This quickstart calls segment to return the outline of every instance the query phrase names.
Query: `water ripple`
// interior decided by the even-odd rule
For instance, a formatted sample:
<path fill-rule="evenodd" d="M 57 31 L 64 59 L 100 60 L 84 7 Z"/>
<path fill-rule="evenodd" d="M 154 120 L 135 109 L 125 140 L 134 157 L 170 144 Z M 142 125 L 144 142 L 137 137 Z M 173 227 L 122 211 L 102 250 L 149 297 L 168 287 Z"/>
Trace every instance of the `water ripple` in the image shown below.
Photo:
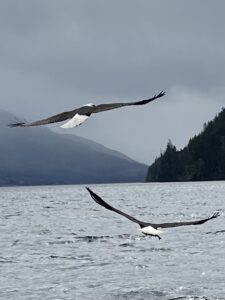
<path fill-rule="evenodd" d="M 1 272 L 0 299 L 22 299 L 51 300 L 62 299 L 90 300 L 94 299 L 171 300 L 209 300 L 224 299 L 225 290 L 224 281 L 225 248 L 224 231 L 224 204 L 225 182 L 203 182 L 201 183 L 177 183 L 97 185 L 93 188 L 116 207 L 126 210 L 138 218 L 155 222 L 167 222 L 208 216 L 215 211 L 221 210 L 221 216 L 202 225 L 165 229 L 163 239 L 159 241 L 154 238 L 143 236 L 137 229 L 137 225 L 122 217 L 100 207 L 89 197 L 83 186 L 59 186 L 7 188 L 0 189 L 1 212 L 0 217 L 1 238 L 0 243 L 0 258 Z"/>

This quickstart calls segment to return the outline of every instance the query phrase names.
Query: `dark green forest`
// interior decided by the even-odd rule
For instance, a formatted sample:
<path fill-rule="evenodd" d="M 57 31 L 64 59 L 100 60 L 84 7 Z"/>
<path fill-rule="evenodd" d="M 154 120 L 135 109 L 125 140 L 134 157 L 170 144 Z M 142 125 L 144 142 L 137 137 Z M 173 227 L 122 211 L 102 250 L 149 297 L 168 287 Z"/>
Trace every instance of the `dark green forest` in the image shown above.
<path fill-rule="evenodd" d="M 211 121 L 204 124 L 202 132 L 190 139 L 188 145 L 181 150 L 178 151 L 171 141 L 169 140 L 165 151 L 159 157 L 155 159 L 154 163 L 148 168 L 148 172 L 146 178 L 146 182 L 164 182 L 187 181 L 202 181 L 221 180 L 225 180 L 225 108 L 222 108 L 222 111 Z"/>

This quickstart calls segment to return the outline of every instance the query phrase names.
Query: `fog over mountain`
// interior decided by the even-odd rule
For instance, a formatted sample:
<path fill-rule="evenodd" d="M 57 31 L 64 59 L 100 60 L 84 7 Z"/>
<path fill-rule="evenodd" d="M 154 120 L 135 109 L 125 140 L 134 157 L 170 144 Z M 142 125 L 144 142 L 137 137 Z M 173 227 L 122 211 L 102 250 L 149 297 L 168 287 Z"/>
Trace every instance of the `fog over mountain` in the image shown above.
<path fill-rule="evenodd" d="M 147 166 L 139 163 L 131 159 L 122 153 L 112 150 L 92 141 L 73 135 L 65 135 L 56 133 L 51 131 L 46 127 L 30 128 L 10 128 L 6 125 L 16 120 L 15 116 L 0 109 L 0 185 L 24 185 L 59 184 L 99 183 L 130 182 L 143 182 L 147 171 Z"/>

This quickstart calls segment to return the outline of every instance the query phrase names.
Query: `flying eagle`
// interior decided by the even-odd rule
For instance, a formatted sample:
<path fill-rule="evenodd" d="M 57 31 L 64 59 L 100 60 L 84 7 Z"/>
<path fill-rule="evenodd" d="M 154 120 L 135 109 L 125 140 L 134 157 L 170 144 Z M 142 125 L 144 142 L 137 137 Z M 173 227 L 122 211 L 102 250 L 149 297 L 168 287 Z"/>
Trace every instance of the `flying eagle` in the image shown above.
<path fill-rule="evenodd" d="M 87 104 L 79 108 L 69 111 L 58 114 L 45 119 L 40 120 L 29 123 L 21 122 L 9 124 L 10 127 L 26 127 L 44 125 L 64 121 L 70 119 L 64 124 L 60 126 L 63 128 L 72 128 L 82 124 L 82 123 L 90 117 L 92 113 L 97 113 L 122 107 L 128 106 L 139 105 L 143 105 L 147 104 L 152 101 L 165 95 L 165 91 L 164 93 L 163 91 L 158 94 L 153 96 L 152 98 L 135 102 L 117 103 L 101 104 L 97 105 L 91 104 Z"/>
<path fill-rule="evenodd" d="M 109 210 L 113 211 L 125 217 L 131 221 L 138 224 L 141 227 L 140 230 L 143 234 L 158 237 L 158 240 L 162 238 L 158 235 L 163 232 L 159 229 L 174 227 L 192 225 L 199 225 L 204 223 L 219 216 L 218 212 L 215 213 L 210 217 L 204 219 L 192 221 L 175 222 L 167 223 L 158 223 L 160 224 L 144 222 L 137 219 L 113 207 L 107 203 L 99 196 L 90 189 L 90 188 L 86 187 L 86 188 L 95 202 Z"/>

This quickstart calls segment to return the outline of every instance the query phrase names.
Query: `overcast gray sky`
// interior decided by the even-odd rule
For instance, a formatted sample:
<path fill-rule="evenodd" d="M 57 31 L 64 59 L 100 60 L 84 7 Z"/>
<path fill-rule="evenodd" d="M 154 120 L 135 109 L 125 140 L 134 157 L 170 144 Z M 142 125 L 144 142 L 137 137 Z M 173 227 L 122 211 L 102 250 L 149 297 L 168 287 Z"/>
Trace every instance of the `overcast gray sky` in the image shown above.
<path fill-rule="evenodd" d="M 149 164 L 165 148 L 169 137 L 178 148 L 185 146 L 191 136 L 201 131 L 204 122 L 213 118 L 224 106 L 225 58 L 225 1 L 221 0 L 103 0 L 19 0 L 1 0 L 0 5 L 0 107 L 28 120 L 34 120 L 42 118 L 92 102 L 96 104 L 104 102 L 141 100 L 152 96 L 162 90 L 166 91 L 166 96 L 146 106 L 122 109 L 95 115 L 80 127 L 68 132 L 92 139 L 109 147 L 123 152 L 133 158 Z"/>

